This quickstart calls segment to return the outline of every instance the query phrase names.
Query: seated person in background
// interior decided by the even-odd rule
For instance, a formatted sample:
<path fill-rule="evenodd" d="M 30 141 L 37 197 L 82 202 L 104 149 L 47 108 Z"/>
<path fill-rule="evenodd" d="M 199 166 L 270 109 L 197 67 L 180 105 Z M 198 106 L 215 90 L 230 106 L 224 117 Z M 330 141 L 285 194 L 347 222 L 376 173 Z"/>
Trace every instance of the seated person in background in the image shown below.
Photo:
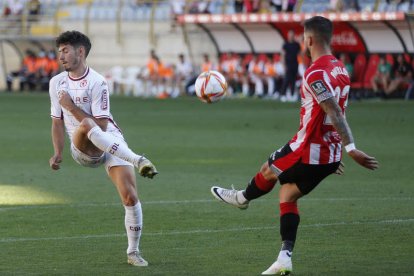
<path fill-rule="evenodd" d="M 34 90 L 36 83 L 36 68 L 37 58 L 34 52 L 30 49 L 26 50 L 26 55 L 23 60 L 21 67 L 16 71 L 11 72 L 7 76 L 7 91 L 10 92 L 12 91 L 12 85 L 14 77 L 19 77 L 20 85 L 20 91 L 24 90 L 27 84 L 30 90 Z"/>
<path fill-rule="evenodd" d="M 59 73 L 59 66 L 58 61 L 57 61 L 55 52 L 52 50 L 47 53 L 46 62 L 41 72 L 40 71 L 40 76 L 41 90 L 44 91 L 48 91 L 49 89 L 49 82 L 51 78 Z"/>
<path fill-rule="evenodd" d="M 390 80 L 391 66 L 386 60 L 384 56 L 380 56 L 380 59 L 378 65 L 377 70 L 375 74 L 371 80 L 371 82 L 374 93 L 378 93 L 379 90 L 378 85 L 379 83 L 384 91 L 385 91 L 388 87 Z"/>
<path fill-rule="evenodd" d="M 352 78 L 353 72 L 353 65 L 350 60 L 348 55 L 345 53 L 341 53 L 339 58 L 340 60 L 344 65 L 348 73 L 350 78 Z"/>
<path fill-rule="evenodd" d="M 409 63 L 406 62 L 402 54 L 397 55 L 397 61 L 394 65 L 391 71 L 392 79 L 389 85 L 384 91 L 386 96 L 391 94 L 399 89 L 401 85 L 410 83 L 413 75 L 412 73 L 412 69 Z"/>

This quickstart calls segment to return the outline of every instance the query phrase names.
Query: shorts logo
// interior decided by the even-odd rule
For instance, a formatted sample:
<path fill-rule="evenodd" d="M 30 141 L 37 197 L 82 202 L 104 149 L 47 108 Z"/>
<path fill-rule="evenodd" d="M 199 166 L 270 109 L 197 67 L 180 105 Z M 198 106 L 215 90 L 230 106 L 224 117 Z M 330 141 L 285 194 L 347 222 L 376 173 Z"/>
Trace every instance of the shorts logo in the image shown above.
<path fill-rule="evenodd" d="M 324 84 L 321 80 L 318 80 L 310 84 L 311 87 L 316 94 L 317 95 L 323 94 L 324 93 L 328 91 L 328 90 Z"/>
<path fill-rule="evenodd" d="M 105 88 L 102 92 L 101 101 L 101 108 L 102 110 L 106 110 L 108 107 L 108 94 L 106 89 Z"/>
<path fill-rule="evenodd" d="M 82 87 L 82 88 L 87 86 L 88 82 L 87 83 L 87 79 L 83 79 L 80 83 L 80 87 Z"/>

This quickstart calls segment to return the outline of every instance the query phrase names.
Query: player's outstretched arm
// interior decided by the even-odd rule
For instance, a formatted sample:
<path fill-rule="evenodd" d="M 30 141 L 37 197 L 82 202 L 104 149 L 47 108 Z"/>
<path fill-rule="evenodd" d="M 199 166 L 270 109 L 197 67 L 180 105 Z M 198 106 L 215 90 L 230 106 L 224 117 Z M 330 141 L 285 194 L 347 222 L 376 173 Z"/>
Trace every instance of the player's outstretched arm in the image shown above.
<path fill-rule="evenodd" d="M 52 127 L 51 132 L 52 140 L 54 151 L 54 155 L 49 159 L 49 163 L 50 167 L 54 170 L 56 170 L 60 169 L 60 164 L 62 161 L 62 154 L 64 146 L 64 125 L 63 120 L 59 119 L 54 119 L 53 117 L 52 122 Z"/>
<path fill-rule="evenodd" d="M 355 146 L 354 141 L 351 130 L 341 110 L 334 97 L 332 97 L 327 99 L 320 103 L 321 107 L 329 117 L 333 125 L 338 133 L 341 137 L 343 144 L 349 156 L 356 162 L 362 166 L 369 169 L 373 170 L 378 168 L 378 162 L 375 158 L 370 156 L 359 150 Z"/>

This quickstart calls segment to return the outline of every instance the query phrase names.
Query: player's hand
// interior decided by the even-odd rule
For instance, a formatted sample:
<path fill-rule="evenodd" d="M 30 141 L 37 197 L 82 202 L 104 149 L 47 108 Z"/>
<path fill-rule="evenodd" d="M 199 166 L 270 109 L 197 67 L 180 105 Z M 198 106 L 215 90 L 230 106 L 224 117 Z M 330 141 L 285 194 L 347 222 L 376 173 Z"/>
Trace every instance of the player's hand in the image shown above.
<path fill-rule="evenodd" d="M 67 110 L 70 111 L 75 105 L 70 96 L 66 91 L 62 90 L 58 92 L 59 102 L 60 105 Z"/>
<path fill-rule="evenodd" d="M 344 174 L 344 170 L 345 166 L 344 163 L 340 162 L 338 169 L 334 172 L 334 173 L 338 175 L 342 175 Z"/>
<path fill-rule="evenodd" d="M 369 156 L 363 152 L 357 149 L 351 150 L 353 151 L 348 152 L 349 156 L 355 161 L 362 166 L 369 169 L 374 170 L 378 168 L 379 166 L 379 164 L 377 160 L 373 157 Z"/>
<path fill-rule="evenodd" d="M 158 172 L 154 165 L 148 159 L 144 157 L 141 157 L 141 159 L 139 162 L 138 167 L 138 171 L 141 176 L 150 178 L 151 180 L 156 174 L 157 176 Z"/>
<path fill-rule="evenodd" d="M 62 159 L 60 155 L 55 155 L 50 158 L 49 163 L 50 167 L 54 170 L 59 170 L 60 168 L 60 164 L 62 161 Z"/>

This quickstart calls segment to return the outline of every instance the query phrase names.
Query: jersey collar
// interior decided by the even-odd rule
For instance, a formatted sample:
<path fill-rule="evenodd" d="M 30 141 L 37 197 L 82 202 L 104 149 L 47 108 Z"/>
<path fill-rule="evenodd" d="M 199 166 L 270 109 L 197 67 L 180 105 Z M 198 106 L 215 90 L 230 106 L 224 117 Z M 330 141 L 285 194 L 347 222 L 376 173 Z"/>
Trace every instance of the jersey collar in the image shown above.
<path fill-rule="evenodd" d="M 89 67 L 86 68 L 88 69 L 86 69 L 84 74 L 80 77 L 78 78 L 74 78 L 70 77 L 69 73 L 68 72 L 68 77 L 73 81 L 77 81 L 81 80 L 87 76 L 89 72 Z"/>

